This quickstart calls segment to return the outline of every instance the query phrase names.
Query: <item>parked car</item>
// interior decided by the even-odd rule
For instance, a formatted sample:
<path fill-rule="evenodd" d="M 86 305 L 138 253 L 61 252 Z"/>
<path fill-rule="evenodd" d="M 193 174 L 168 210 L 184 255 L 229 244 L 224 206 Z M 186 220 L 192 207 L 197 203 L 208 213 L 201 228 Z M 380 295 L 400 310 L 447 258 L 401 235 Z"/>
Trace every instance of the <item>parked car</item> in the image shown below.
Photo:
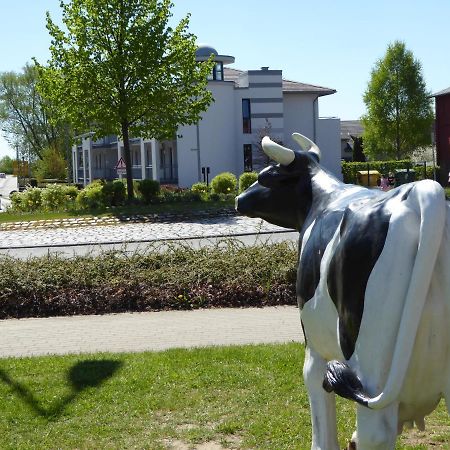
<path fill-rule="evenodd" d="M 6 178 L 6 174 L 2 172 L 0 172 L 0 178 Z"/>

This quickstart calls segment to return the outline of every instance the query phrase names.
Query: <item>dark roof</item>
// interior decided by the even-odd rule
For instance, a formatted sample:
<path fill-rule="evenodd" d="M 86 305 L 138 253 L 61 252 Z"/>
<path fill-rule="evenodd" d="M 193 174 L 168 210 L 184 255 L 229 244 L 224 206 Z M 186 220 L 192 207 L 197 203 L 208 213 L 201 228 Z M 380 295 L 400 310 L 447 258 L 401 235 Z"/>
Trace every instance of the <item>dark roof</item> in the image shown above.
<path fill-rule="evenodd" d="M 282 92 L 295 92 L 312 93 L 317 94 L 320 96 L 328 95 L 336 93 L 336 90 L 329 88 L 314 85 L 288 80 L 282 79 Z M 224 79 L 227 81 L 232 81 L 237 84 L 238 77 L 246 72 L 236 69 L 228 68 L 224 68 Z"/>
<path fill-rule="evenodd" d="M 436 97 L 450 94 L 450 87 L 448 88 L 443 90 L 436 93 L 432 94 L 432 97 Z"/>
<path fill-rule="evenodd" d="M 351 135 L 352 136 L 356 136 L 358 137 L 363 134 L 364 128 L 360 120 L 354 120 L 342 121 L 341 119 L 341 139 L 349 139 Z"/>

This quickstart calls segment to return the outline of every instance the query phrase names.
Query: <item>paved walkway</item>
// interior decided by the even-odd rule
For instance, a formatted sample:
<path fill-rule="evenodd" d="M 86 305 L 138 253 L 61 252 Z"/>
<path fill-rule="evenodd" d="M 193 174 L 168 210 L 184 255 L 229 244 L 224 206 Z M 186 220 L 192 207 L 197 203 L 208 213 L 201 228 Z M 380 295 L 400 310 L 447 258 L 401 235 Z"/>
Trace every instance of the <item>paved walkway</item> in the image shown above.
<path fill-rule="evenodd" d="M 298 309 L 291 306 L 277 307 L 234 309 L 233 308 L 122 314 L 95 316 L 83 316 L 11 320 L 0 321 L 0 357 L 15 357 L 54 354 L 76 354 L 80 353 L 158 351 L 170 348 L 179 348 L 258 343 L 303 342 L 303 338 Z"/>

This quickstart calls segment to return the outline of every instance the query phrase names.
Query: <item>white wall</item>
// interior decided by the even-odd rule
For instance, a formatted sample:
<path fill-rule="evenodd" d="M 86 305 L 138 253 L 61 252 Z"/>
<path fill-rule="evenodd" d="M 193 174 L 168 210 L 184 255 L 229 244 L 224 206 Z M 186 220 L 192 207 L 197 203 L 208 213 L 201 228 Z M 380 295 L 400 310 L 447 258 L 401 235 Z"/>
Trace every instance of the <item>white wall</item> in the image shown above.
<path fill-rule="evenodd" d="M 319 119 L 317 122 L 317 144 L 321 151 L 321 165 L 328 170 L 339 179 L 342 180 L 341 161 L 340 127 L 340 119 L 336 118 L 330 118 L 328 119 Z"/>
<path fill-rule="evenodd" d="M 230 82 L 209 82 L 208 88 L 212 93 L 215 100 L 204 114 L 199 124 L 200 144 L 200 159 L 201 167 L 210 167 L 209 181 L 219 173 L 226 171 L 237 173 L 236 158 L 236 135 L 235 122 L 234 83 Z M 197 148 L 196 124 L 188 127 L 180 127 L 178 131 L 183 137 L 177 139 L 179 186 L 184 187 L 189 187 L 198 180 L 198 173 L 197 152 L 190 150 Z"/>
<path fill-rule="evenodd" d="M 313 105 L 314 101 L 317 96 L 312 94 L 293 93 L 285 92 L 283 95 L 284 117 L 284 129 L 283 144 L 287 147 L 294 149 L 294 150 L 299 149 L 298 144 L 295 143 L 292 138 L 292 133 L 297 132 L 302 134 L 314 141 L 314 136 Z"/>

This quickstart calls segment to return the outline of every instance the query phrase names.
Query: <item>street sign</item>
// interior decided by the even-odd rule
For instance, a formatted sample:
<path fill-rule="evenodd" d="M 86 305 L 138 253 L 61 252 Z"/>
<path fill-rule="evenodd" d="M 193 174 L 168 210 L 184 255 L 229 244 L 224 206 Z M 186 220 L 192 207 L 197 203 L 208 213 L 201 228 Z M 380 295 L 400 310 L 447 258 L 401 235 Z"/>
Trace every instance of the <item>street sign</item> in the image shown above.
<path fill-rule="evenodd" d="M 126 165 L 124 159 L 121 157 L 117 163 L 115 167 L 116 171 L 117 170 L 121 169 L 126 170 Z"/>

